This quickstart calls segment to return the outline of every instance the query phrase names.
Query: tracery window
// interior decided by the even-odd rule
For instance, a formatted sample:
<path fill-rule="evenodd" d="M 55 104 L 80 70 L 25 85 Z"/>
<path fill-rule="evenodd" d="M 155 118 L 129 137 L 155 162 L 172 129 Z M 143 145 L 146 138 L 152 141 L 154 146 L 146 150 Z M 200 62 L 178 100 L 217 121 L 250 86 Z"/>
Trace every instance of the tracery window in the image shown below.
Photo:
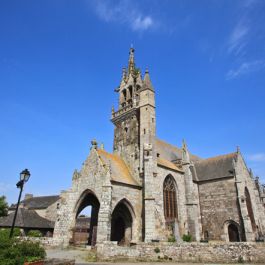
<path fill-rule="evenodd" d="M 177 210 L 176 191 L 176 187 L 175 182 L 172 176 L 170 175 L 168 176 L 167 176 L 164 182 L 163 188 L 164 206 L 164 214 L 167 221 L 169 221 L 177 218 Z"/>

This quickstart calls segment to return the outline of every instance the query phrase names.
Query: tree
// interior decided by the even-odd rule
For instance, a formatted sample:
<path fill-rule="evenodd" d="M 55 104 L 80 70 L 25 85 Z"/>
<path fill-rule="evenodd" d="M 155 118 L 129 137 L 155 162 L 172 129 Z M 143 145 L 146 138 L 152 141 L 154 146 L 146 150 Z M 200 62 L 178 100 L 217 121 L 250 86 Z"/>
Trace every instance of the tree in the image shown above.
<path fill-rule="evenodd" d="M 8 212 L 8 203 L 6 201 L 6 197 L 4 196 L 0 196 L 0 217 L 5 216 L 7 216 Z"/>

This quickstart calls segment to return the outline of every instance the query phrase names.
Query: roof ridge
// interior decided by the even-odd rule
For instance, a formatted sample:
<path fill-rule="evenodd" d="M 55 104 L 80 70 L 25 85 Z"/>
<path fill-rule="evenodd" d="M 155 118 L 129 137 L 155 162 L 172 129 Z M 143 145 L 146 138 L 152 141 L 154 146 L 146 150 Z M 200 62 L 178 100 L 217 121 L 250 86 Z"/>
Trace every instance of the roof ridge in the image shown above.
<path fill-rule="evenodd" d="M 229 153 L 215 156 L 204 159 L 203 159 L 196 161 L 196 163 L 200 163 L 212 161 L 228 157 L 232 157 L 233 155 L 236 156 L 237 154 L 237 152 L 231 152 L 233 153 Z"/>

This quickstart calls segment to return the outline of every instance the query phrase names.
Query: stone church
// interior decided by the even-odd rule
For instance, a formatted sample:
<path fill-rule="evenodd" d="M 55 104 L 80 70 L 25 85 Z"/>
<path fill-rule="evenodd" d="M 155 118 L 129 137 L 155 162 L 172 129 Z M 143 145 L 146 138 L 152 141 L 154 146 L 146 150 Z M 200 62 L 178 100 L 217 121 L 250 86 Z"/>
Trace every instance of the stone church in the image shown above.
<path fill-rule="evenodd" d="M 156 117 L 155 90 L 152 84 L 148 70 L 145 71 L 143 79 L 140 69 L 135 67 L 134 48 L 130 48 L 128 67 L 123 69 L 120 85 L 115 91 L 119 96 L 117 111 L 113 107 L 111 121 L 114 125 L 113 153 L 108 153 L 93 140 L 90 152 L 80 171 L 74 170 L 72 181 L 72 187 L 68 190 L 61 193 L 53 237 L 54 243 L 66 246 L 73 242 L 77 217 L 85 207 L 91 206 L 91 216 L 88 241 L 89 246 L 106 241 L 116 241 L 121 245 L 135 244 L 139 242 L 151 242 L 166 241 L 170 238 L 180 242 L 184 235 L 190 235 L 193 241 L 207 240 L 230 241 L 253 241 L 263 238 L 265 233 L 265 188 L 259 182 L 258 178 L 254 178 L 251 170 L 249 170 L 239 149 L 232 153 L 204 159 L 190 153 L 184 140 L 181 149 L 157 138 L 156 133 Z"/>

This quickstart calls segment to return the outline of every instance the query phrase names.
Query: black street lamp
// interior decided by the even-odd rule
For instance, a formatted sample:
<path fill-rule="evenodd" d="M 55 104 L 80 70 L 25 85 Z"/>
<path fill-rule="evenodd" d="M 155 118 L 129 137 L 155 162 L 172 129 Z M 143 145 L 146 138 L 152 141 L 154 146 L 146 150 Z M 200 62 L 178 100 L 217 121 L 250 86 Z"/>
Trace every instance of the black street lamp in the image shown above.
<path fill-rule="evenodd" d="M 13 234 L 13 232 L 17 215 L 17 213 L 21 197 L 21 196 L 23 189 L 24 185 L 28 180 L 30 176 L 30 173 L 27 168 L 20 173 L 20 181 L 16 184 L 17 188 L 20 188 L 20 192 L 19 194 L 18 201 L 17 203 L 15 212 L 12 225 L 10 232 L 9 238 L 12 238 Z"/>

